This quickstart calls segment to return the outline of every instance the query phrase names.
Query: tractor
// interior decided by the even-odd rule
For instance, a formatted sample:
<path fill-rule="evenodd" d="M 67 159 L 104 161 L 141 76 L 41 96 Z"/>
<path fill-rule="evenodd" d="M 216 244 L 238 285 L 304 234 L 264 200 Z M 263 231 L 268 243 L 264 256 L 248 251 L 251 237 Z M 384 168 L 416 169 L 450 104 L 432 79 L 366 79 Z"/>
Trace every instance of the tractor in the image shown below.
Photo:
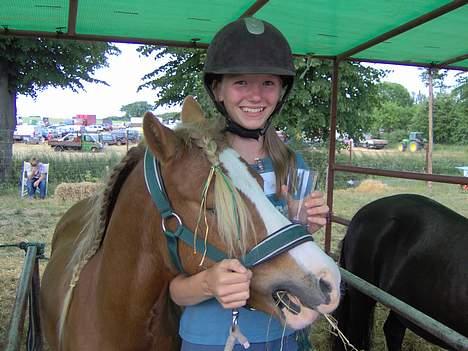
<path fill-rule="evenodd" d="M 407 139 L 403 139 L 400 143 L 398 147 L 398 150 L 403 152 L 409 149 L 410 152 L 415 152 L 425 148 L 427 141 L 423 136 L 423 132 L 410 132 L 409 134 L 409 138 Z"/>

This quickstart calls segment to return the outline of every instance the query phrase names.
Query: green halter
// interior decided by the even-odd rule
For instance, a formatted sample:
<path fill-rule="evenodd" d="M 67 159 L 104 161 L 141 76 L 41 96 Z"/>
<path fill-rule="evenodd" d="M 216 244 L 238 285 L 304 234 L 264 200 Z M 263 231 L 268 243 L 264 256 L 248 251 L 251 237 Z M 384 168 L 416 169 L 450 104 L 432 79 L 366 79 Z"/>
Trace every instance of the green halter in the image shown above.
<path fill-rule="evenodd" d="M 145 153 L 144 164 L 144 171 L 146 186 L 162 218 L 162 226 L 171 259 L 175 267 L 181 272 L 184 272 L 178 252 L 178 241 L 181 240 L 198 251 L 202 252 L 206 251 L 206 256 L 216 262 L 228 258 L 225 253 L 210 244 L 205 242 L 194 235 L 192 231 L 185 226 L 179 216 L 173 211 L 166 193 L 160 170 L 160 164 L 148 148 Z M 301 224 L 290 224 L 271 234 L 252 248 L 245 256 L 239 259 L 245 267 L 250 268 L 274 257 L 286 251 L 307 241 L 313 241 L 312 237 Z M 175 231 L 168 230 L 165 225 L 165 221 L 173 216 L 177 221 L 177 227 Z"/>

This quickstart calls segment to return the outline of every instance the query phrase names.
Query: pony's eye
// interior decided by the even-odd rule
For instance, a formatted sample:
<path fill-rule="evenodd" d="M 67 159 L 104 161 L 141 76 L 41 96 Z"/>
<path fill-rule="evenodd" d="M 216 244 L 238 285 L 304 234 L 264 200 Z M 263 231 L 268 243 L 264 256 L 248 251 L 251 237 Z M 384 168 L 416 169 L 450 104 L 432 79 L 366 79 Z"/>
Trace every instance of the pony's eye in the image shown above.
<path fill-rule="evenodd" d="M 211 215 L 216 216 L 216 209 L 214 208 L 207 208 L 206 211 L 208 213 Z"/>

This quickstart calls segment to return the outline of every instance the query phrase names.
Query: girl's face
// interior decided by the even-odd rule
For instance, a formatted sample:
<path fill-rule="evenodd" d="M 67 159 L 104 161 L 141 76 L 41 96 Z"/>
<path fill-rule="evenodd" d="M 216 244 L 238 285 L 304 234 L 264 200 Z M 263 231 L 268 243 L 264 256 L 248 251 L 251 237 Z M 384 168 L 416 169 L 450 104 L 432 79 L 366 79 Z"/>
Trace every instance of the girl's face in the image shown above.
<path fill-rule="evenodd" d="M 282 82 L 279 76 L 264 74 L 245 74 L 241 75 L 224 75 L 222 81 L 215 85 L 214 90 L 215 95 L 218 101 L 223 102 L 226 109 L 232 120 L 247 129 L 255 129 L 262 128 L 268 118 L 274 110 L 281 96 L 282 90 Z"/>

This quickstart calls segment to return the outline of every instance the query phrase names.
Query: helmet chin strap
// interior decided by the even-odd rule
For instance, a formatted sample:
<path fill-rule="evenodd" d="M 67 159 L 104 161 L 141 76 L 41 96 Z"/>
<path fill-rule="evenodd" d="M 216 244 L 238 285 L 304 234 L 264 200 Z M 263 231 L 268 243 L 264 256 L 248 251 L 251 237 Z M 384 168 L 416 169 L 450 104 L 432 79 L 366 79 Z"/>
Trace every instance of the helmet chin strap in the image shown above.
<path fill-rule="evenodd" d="M 226 122 L 226 126 L 225 131 L 229 132 L 244 138 L 248 138 L 258 140 L 260 136 L 264 136 L 271 123 L 273 115 L 276 113 L 276 109 L 269 117 L 266 122 L 263 128 L 253 129 L 247 129 L 231 119 L 224 106 L 223 102 L 217 102 L 217 106 L 219 111 L 225 116 Z"/>
<path fill-rule="evenodd" d="M 245 128 L 232 120 L 231 118 L 227 117 L 226 118 L 226 122 L 227 124 L 225 130 L 232 133 L 244 138 L 249 138 L 257 140 L 266 133 L 271 121 L 271 116 L 270 116 L 267 121 L 264 127 L 263 128 L 255 129 L 249 129 Z"/>

